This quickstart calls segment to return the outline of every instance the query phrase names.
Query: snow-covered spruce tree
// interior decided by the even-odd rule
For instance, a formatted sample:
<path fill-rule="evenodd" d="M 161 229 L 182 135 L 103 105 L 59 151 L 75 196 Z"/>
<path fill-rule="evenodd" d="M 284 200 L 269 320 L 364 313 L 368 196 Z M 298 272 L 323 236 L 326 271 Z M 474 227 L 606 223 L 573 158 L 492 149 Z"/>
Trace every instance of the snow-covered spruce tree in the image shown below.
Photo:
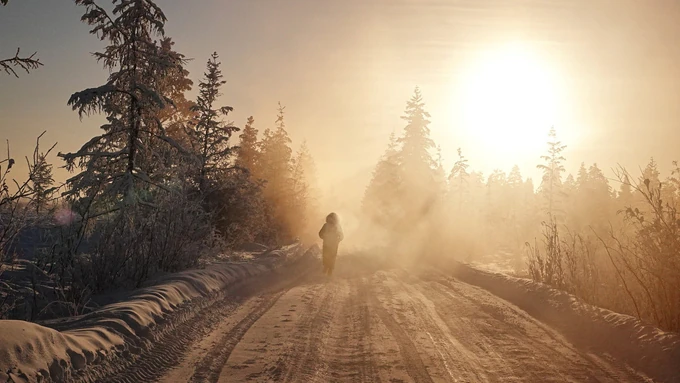
<path fill-rule="evenodd" d="M 292 211 L 294 214 L 291 221 L 293 234 L 306 240 L 316 239 L 316 230 L 311 229 L 311 223 L 313 220 L 315 228 L 318 218 L 318 189 L 316 177 L 316 165 L 307 145 L 306 141 L 304 141 L 293 160 L 292 179 Z"/>
<path fill-rule="evenodd" d="M 406 177 L 410 179 L 420 179 L 433 182 L 433 169 L 437 166 L 432 156 L 431 151 L 435 149 L 434 141 L 430 138 L 429 120 L 430 114 L 424 108 L 425 105 L 423 101 L 420 89 L 416 86 L 413 96 L 407 103 L 405 115 L 400 117 L 408 123 L 404 129 L 404 135 L 397 141 L 402 144 L 401 153 L 402 167 Z"/>
<path fill-rule="evenodd" d="M 27 164 L 29 171 L 29 178 L 30 182 L 28 185 L 29 190 L 33 193 L 32 204 L 38 217 L 46 210 L 56 190 L 54 186 L 54 181 L 52 171 L 52 165 L 47 160 L 47 156 L 55 147 L 56 143 L 46 152 L 40 152 L 39 147 L 39 140 L 46 133 L 44 132 L 37 138 L 32 160 L 26 159 Z"/>
<path fill-rule="evenodd" d="M 448 186 L 446 172 L 443 166 L 443 158 L 442 153 L 441 146 L 438 145 L 436 151 L 436 159 L 435 178 L 437 194 L 442 199 L 446 194 L 448 190 Z"/>
<path fill-rule="evenodd" d="M 291 164 L 292 154 L 291 141 L 286 130 L 284 115 L 285 108 L 279 103 L 275 130 L 266 129 L 260 145 L 260 163 L 258 167 L 261 178 L 266 182 L 263 194 L 271 210 L 272 226 L 276 233 L 276 242 L 280 243 L 290 240 L 294 235 L 291 231 L 290 220 L 294 213 L 291 209 L 293 192 L 292 191 L 291 173 L 292 169 Z"/>
<path fill-rule="evenodd" d="M 451 171 L 449 177 L 449 192 L 452 198 L 454 205 L 459 213 L 462 211 L 464 202 L 469 191 L 469 183 L 468 179 L 470 175 L 468 171 L 469 166 L 467 158 L 462 153 L 461 147 L 457 149 L 458 158 Z"/>
<path fill-rule="evenodd" d="M 221 107 L 214 106 L 220 94 L 220 89 L 225 82 L 220 69 L 219 57 L 215 52 L 208 61 L 204 79 L 199 83 L 200 92 L 193 110 L 196 115 L 187 132 L 191 145 L 191 152 L 196 159 L 193 178 L 202 198 L 205 202 L 203 207 L 212 214 L 215 227 L 229 246 L 237 246 L 247 241 L 259 240 L 268 225 L 266 208 L 262 193 L 262 186 L 238 163 L 243 157 L 233 158 L 235 154 L 241 154 L 239 147 L 230 145 L 230 140 L 233 134 L 240 130 L 231 123 L 222 120 L 233 109 L 227 106 Z M 252 125 L 254 121 L 251 116 L 245 135 L 249 136 L 252 141 L 246 149 L 255 149 L 257 132 Z"/>
<path fill-rule="evenodd" d="M 172 96 L 179 87 L 167 84 L 171 76 L 182 76 L 183 57 L 172 50 L 168 40 L 164 40 L 164 26 L 166 19 L 161 9 L 151 0 L 112 0 L 114 7 L 110 14 L 92 0 L 76 0 L 76 4 L 86 7 L 82 20 L 92 26 L 91 32 L 108 44 L 104 51 L 93 54 L 110 73 L 106 84 L 73 94 L 68 102 L 81 116 L 99 112 L 106 116 L 107 123 L 102 126 L 103 133 L 91 139 L 75 153 L 60 154 L 70 171 L 80 170 L 76 175 L 67 180 L 68 188 L 66 195 L 82 218 L 77 225 L 77 237 L 94 232 L 88 258 L 77 256 L 79 240 L 67 242 L 58 256 L 68 260 L 61 263 L 66 282 L 75 280 L 68 275 L 80 275 L 83 283 L 78 286 L 65 286 L 69 291 L 80 288 L 101 291 L 120 286 L 137 286 L 159 270 L 173 271 L 192 266 L 211 246 L 212 231 L 209 216 L 198 203 L 190 199 L 186 183 L 187 165 L 177 160 L 187 158 L 187 152 L 166 134 L 165 126 L 161 120 L 163 108 L 172 106 Z"/>
<path fill-rule="evenodd" d="M 172 102 L 160 89 L 168 73 L 179 70 L 182 64 L 182 57 L 167 49 L 163 49 L 156 38 L 163 38 L 166 18 L 160 8 L 151 0 L 113 0 L 114 8 L 111 14 L 91 0 L 75 0 L 76 4 L 87 7 L 82 20 L 93 27 L 91 32 L 109 44 L 104 50 L 93 54 L 110 72 L 108 80 L 104 85 L 74 93 L 67 103 L 82 116 L 102 111 L 106 116 L 108 122 L 101 127 L 104 133 L 93 138 L 86 143 L 75 153 L 59 154 L 66 162 L 66 168 L 71 171 L 79 168 L 83 170 L 68 180 L 71 197 L 86 197 L 87 201 L 97 201 L 97 209 L 103 212 L 117 209 L 122 201 L 129 205 L 148 204 L 144 191 L 160 185 L 168 176 L 157 171 L 162 146 L 169 145 L 179 148 L 165 133 L 164 127 L 158 117 L 161 110 Z"/>
<path fill-rule="evenodd" d="M 187 99 L 185 94 L 192 89 L 193 82 L 189 77 L 189 71 L 182 65 L 170 68 L 164 75 L 160 82 L 159 87 L 159 92 L 172 101 L 172 106 L 161 109 L 158 113 L 158 118 L 165 129 L 168 136 L 184 147 L 189 147 L 190 145 L 185 129 L 194 118 L 195 120 L 196 114 L 193 108 L 196 104 L 192 101 Z M 170 37 L 165 37 L 161 42 L 161 49 L 168 52 L 170 56 L 179 58 L 182 62 L 187 61 L 184 55 L 173 50 L 174 42 Z"/>
<path fill-rule="evenodd" d="M 401 202 L 406 210 L 404 225 L 411 226 L 416 222 L 420 221 L 426 216 L 431 213 L 435 203 L 438 199 L 438 194 L 436 178 L 436 163 L 432 156 L 431 151 L 435 149 L 435 144 L 430 137 L 429 120 L 430 114 L 424 109 L 425 105 L 419 88 L 416 87 L 413 96 L 407 103 L 405 114 L 402 118 L 407 122 L 403 135 L 398 141 L 402 144 L 400 152 L 400 165 L 404 188 L 402 197 L 406 198 Z"/>
<path fill-rule="evenodd" d="M 402 181 L 400 169 L 400 159 L 399 145 L 393 132 L 389 138 L 388 146 L 375 168 L 373 175 L 365 191 L 362 203 L 362 210 L 369 220 L 379 226 L 389 230 L 395 229 L 395 224 L 400 221 L 403 213 L 401 203 L 400 195 L 402 188 Z"/>
<path fill-rule="evenodd" d="M 247 120 L 246 124 L 240 136 L 240 144 L 238 150 L 236 161 L 236 166 L 245 169 L 247 169 L 251 176 L 255 179 L 257 178 L 259 173 L 257 169 L 258 159 L 260 154 L 257 139 L 258 131 L 254 126 L 255 119 L 251 115 Z"/>
<path fill-rule="evenodd" d="M 566 146 L 559 141 L 554 126 L 549 130 L 548 151 L 546 155 L 540 156 L 544 163 L 536 166 L 543 171 L 542 180 L 538 191 L 544 201 L 544 209 L 547 214 L 550 221 L 560 217 L 562 212 L 560 204 L 561 189 L 562 183 L 562 174 L 565 170 L 563 163 L 565 159 L 562 153 Z"/>
<path fill-rule="evenodd" d="M 221 96 L 220 89 L 225 83 L 220 67 L 219 56 L 215 51 L 207 62 L 207 71 L 199 85 L 199 93 L 195 106 L 191 109 L 196 113 L 196 117 L 187 131 L 193 154 L 197 157 L 196 181 L 198 188 L 204 195 L 213 191 L 217 188 L 216 184 L 218 175 L 226 170 L 230 165 L 230 159 L 237 148 L 229 145 L 229 141 L 233 133 L 240 130 L 231 123 L 223 121 L 221 117 L 227 117 L 229 112 L 233 111 L 232 107 L 228 106 L 216 107 L 217 98 Z"/>

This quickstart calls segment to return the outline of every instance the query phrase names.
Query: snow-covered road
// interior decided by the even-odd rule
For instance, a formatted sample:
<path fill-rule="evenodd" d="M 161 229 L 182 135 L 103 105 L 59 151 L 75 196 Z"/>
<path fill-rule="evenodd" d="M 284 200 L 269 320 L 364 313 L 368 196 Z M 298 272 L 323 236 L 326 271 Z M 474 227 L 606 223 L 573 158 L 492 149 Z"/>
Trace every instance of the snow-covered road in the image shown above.
<path fill-rule="evenodd" d="M 484 290 L 464 283 L 434 268 L 406 268 L 386 267 L 359 257 L 347 256 L 339 259 L 336 275 L 329 279 L 322 276 L 316 262 L 304 262 L 278 272 L 254 278 L 230 291 L 223 300 L 199 309 L 191 318 L 171 328 L 156 340 L 152 348 L 119 368 L 112 375 L 110 367 L 100 377 L 101 381 L 224 382 L 592 382 L 645 382 L 651 380 L 609 356 L 578 349 L 557 332 L 513 305 Z"/>

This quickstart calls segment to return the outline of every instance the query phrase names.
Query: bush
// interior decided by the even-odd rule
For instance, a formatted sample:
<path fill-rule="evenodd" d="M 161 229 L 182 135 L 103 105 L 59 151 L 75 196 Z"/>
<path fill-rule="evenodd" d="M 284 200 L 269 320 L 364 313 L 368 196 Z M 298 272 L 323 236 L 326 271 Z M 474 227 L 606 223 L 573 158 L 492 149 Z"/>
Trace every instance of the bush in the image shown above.
<path fill-rule="evenodd" d="M 624 212 L 625 221 L 630 225 L 628 232 L 616 232 L 612 229 L 607 240 L 602 240 L 621 284 L 637 317 L 652 322 L 665 329 L 676 331 L 680 329 L 680 217 L 676 206 L 670 201 L 662 201 L 662 185 L 654 186 L 646 179 L 644 185 L 636 189 L 644 199 L 646 209 L 627 207 Z"/>
<path fill-rule="evenodd" d="M 629 207 L 622 211 L 623 219 L 617 230 L 610 226 L 605 236 L 591 229 L 591 235 L 568 233 L 567 238 L 562 239 L 556 223 L 543 223 L 543 242 L 532 246 L 527 243 L 528 268 L 531 279 L 571 292 L 592 304 L 629 314 L 667 330 L 680 331 L 680 216 L 674 202 L 662 200 L 662 185 L 652 185 L 647 181 L 636 190 L 644 203 L 637 208 Z"/>
<path fill-rule="evenodd" d="M 219 243 L 210 224 L 210 216 L 203 208 L 200 202 L 189 199 L 185 191 L 180 190 L 170 193 L 160 193 L 156 195 L 153 207 L 142 205 L 129 206 L 96 221 L 88 238 L 94 245 L 87 253 L 79 256 L 81 272 L 89 276 L 87 283 L 94 293 L 120 287 L 138 287 L 146 280 L 159 272 L 174 272 L 198 265 L 199 258 L 207 253 Z"/>

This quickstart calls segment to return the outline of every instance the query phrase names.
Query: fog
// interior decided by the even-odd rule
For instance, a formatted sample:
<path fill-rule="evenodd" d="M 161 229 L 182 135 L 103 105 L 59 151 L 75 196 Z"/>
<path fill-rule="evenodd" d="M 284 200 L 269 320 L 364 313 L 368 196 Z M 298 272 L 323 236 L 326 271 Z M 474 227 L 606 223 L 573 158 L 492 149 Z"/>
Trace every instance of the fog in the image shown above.
<path fill-rule="evenodd" d="M 12 149 L 2 163 L 3 215 L 21 209 L 23 220 L 2 226 L 8 245 L 29 222 L 52 222 L 57 210 L 75 218 L 67 225 L 71 235 L 98 244 L 85 252 L 73 238 L 53 248 L 50 260 L 67 258 L 59 275 L 93 275 L 83 280 L 63 277 L 63 292 L 86 286 L 94 293 L 138 286 L 152 275 L 197 266 L 199 255 L 259 243 L 274 247 L 293 242 L 316 243 L 325 215 L 336 211 L 345 234 L 339 254 L 370 254 L 413 262 L 442 257 L 498 268 L 574 293 L 587 301 L 676 330 L 680 327 L 677 209 L 680 205 L 678 155 L 678 81 L 680 5 L 631 1 L 470 1 L 421 3 L 412 1 L 349 1 L 338 4 L 300 0 L 288 2 L 254 1 L 236 4 L 215 1 L 189 5 L 172 1 L 160 2 L 164 15 L 149 9 L 141 42 L 101 26 L 110 22 L 91 12 L 93 5 L 77 1 L 78 6 L 10 1 L 0 12 L 2 75 L 0 79 L 0 129 Z M 31 148 L 44 130 L 40 148 Z"/>

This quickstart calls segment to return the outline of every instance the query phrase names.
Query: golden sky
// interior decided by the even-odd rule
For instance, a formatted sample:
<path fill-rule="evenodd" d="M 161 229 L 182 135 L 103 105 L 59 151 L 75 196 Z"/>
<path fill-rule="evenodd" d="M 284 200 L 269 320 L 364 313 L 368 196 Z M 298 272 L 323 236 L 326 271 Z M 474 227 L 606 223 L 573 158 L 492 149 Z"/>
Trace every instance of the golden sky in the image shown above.
<path fill-rule="evenodd" d="M 202 1 L 157 0 L 168 16 L 167 33 L 177 42 L 176 49 L 195 59 L 189 65 L 193 80 L 198 81 L 210 52 L 220 53 L 227 82 L 222 102 L 235 108 L 233 119 L 241 126 L 249 115 L 254 115 L 258 129 L 273 125 L 278 100 L 287 106 L 289 132 L 296 145 L 306 139 L 317 162 L 323 186 L 339 198 L 360 195 L 392 131 L 400 132 L 404 124 L 399 118 L 416 85 L 421 87 L 431 118 L 432 137 L 441 145 L 447 171 L 455 159 L 455 148 L 462 147 L 473 168 L 488 173 L 496 167 L 507 171 L 517 163 L 525 175 L 537 177 L 536 167 L 550 123 L 555 125 L 567 148 L 568 171 L 575 171 L 581 161 L 596 162 L 606 170 L 620 163 L 634 170 L 654 156 L 666 172 L 672 160 L 680 158 L 680 43 L 680 2 L 669 0 L 359 0 L 294 0 Z M 46 129 L 45 141 L 59 141 L 58 150 L 72 151 L 97 132 L 101 118 L 79 118 L 65 104 L 72 92 L 104 83 L 106 74 L 88 54 L 102 45 L 79 20 L 82 10 L 63 0 L 14 1 L 0 10 L 0 57 L 11 56 L 18 45 L 27 52 L 36 50 L 46 66 L 27 76 L 0 76 L 0 136 L 11 140 L 15 157 L 29 154 L 35 136 Z"/>

